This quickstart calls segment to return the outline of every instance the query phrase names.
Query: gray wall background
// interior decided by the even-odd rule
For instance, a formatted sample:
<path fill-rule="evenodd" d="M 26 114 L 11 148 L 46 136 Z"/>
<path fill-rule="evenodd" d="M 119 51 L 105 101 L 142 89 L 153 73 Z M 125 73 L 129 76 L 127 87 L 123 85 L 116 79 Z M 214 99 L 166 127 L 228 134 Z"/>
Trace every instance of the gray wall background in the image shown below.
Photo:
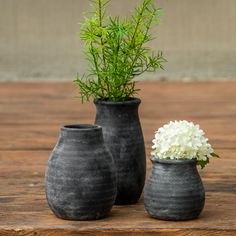
<path fill-rule="evenodd" d="M 73 80 L 77 72 L 83 73 L 86 67 L 86 63 L 81 52 L 81 43 L 78 36 L 79 28 L 78 22 L 82 22 L 82 12 L 88 10 L 88 0 L 0 0 L 0 80 L 31 79 L 64 79 Z M 141 78 L 153 79 L 157 78 L 180 79 L 236 79 L 236 0 L 160 0 L 156 2 L 164 9 L 161 25 L 154 33 L 158 38 L 151 44 L 155 49 L 162 50 L 168 61 L 165 71 L 154 74 L 147 74 Z M 133 8 L 141 0 L 112 0 L 111 13 L 117 15 L 128 15 Z"/>

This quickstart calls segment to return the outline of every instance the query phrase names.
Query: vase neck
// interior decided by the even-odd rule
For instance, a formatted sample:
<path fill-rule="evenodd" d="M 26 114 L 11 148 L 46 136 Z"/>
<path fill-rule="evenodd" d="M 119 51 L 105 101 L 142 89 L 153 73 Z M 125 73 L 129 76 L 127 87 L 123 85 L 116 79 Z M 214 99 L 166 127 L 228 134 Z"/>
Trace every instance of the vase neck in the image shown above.
<path fill-rule="evenodd" d="M 163 160 L 159 159 L 159 160 L 152 161 L 152 168 L 155 169 L 160 169 L 158 168 L 165 169 L 169 169 L 169 168 L 181 171 L 183 173 L 190 170 L 195 171 L 197 169 L 196 166 L 196 160 Z"/>
<path fill-rule="evenodd" d="M 99 144 L 103 142 L 103 140 L 102 127 L 97 125 L 68 125 L 61 128 L 61 137 L 65 140 L 69 142 L 77 142 L 83 144 L 92 144 L 90 145 Z"/>
<path fill-rule="evenodd" d="M 117 120 L 117 122 L 128 122 L 131 120 L 136 121 L 134 120 L 138 120 L 138 109 L 141 101 L 138 99 L 134 99 L 132 100 L 121 102 L 113 102 L 101 101 L 99 100 L 94 102 L 96 106 L 96 120 L 98 120 L 102 119 L 103 121 L 107 120 L 108 122 L 111 118 L 113 120 Z"/>

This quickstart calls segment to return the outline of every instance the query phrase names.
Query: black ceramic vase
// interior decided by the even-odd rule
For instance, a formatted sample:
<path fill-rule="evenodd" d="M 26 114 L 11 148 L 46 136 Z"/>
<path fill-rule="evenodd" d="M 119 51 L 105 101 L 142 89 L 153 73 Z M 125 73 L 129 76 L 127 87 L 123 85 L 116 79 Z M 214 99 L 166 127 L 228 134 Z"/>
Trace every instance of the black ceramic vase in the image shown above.
<path fill-rule="evenodd" d="M 144 193 L 144 201 L 145 207 L 150 216 L 158 219 L 167 220 L 188 220 L 197 218 L 200 214 L 203 209 L 205 200 L 205 193 L 203 185 L 197 169 L 195 160 L 165 160 L 161 159 L 155 160 L 151 157 L 152 163 L 151 174 L 145 186 Z"/>
<path fill-rule="evenodd" d="M 126 204 L 133 204 L 138 201 L 142 192 L 145 180 L 146 168 L 146 161 L 144 141 L 138 113 L 138 107 L 142 100 L 134 98 L 127 101 L 121 102 L 116 102 L 97 100 L 94 102 L 96 106 L 96 119 L 95 123 L 103 127 L 103 132 L 105 143 L 111 152 L 117 169 L 117 196 L 115 204 L 121 205 Z"/>
<path fill-rule="evenodd" d="M 115 201 L 117 188 L 116 177 L 116 172 L 114 162 L 110 153 L 105 146 L 101 127 L 94 125 L 70 125 L 62 128 L 59 139 L 49 159 L 45 177 L 46 179 L 46 195 L 49 206 L 56 216 L 63 219 L 72 220 L 93 220 L 103 218 L 108 215 Z"/>

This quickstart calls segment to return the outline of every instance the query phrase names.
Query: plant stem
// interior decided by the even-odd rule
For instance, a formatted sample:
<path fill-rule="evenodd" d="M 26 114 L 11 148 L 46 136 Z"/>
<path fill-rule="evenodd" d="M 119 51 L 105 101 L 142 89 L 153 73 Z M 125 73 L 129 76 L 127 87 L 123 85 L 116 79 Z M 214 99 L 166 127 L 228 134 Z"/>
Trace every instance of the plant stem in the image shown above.
<path fill-rule="evenodd" d="M 156 13 L 156 9 L 153 10 L 155 11 L 153 11 L 151 16 L 148 22 L 145 32 L 145 34 L 142 41 L 139 46 L 137 50 L 136 55 L 130 67 L 131 69 L 131 71 L 138 58 L 140 52 L 140 48 L 141 49 L 144 42 L 147 36 L 151 26 L 154 16 Z M 144 2 L 143 7 L 141 12 L 143 16 L 144 11 L 145 7 L 144 9 L 145 4 Z M 144 72 L 148 70 L 148 67 L 139 74 L 137 75 L 140 75 L 144 73 Z M 136 29 L 138 28 L 137 26 Z M 140 21 L 139 22 L 140 24 Z"/>

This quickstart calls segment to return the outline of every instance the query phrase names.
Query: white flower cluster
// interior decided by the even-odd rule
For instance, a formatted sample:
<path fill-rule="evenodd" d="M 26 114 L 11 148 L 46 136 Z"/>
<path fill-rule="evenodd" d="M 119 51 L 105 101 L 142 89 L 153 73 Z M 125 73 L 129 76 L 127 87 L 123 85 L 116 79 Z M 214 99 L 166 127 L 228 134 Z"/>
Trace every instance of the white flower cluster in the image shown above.
<path fill-rule="evenodd" d="M 204 131 L 200 129 L 199 125 L 195 125 L 191 122 L 183 121 L 172 121 L 157 130 L 155 134 L 155 138 L 153 141 L 154 145 L 152 146 L 153 150 L 151 153 L 154 158 L 178 160 L 181 159 L 197 159 L 197 161 L 208 161 L 208 159 L 214 155 L 214 151 L 211 146 L 208 142 L 208 139 L 204 137 Z"/>

